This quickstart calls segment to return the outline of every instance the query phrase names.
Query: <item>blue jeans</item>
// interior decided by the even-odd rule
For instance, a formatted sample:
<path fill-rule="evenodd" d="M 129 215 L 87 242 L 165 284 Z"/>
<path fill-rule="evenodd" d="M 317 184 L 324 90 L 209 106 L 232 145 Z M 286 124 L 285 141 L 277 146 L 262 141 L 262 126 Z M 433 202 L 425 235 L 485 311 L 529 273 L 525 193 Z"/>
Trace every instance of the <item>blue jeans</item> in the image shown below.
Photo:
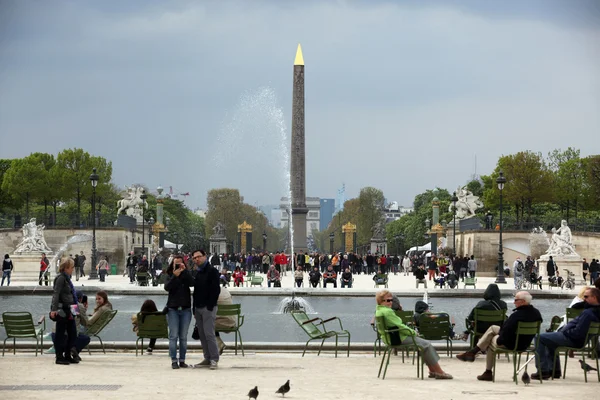
<path fill-rule="evenodd" d="M 179 339 L 179 361 L 184 363 L 187 350 L 187 339 L 189 326 L 191 321 L 192 313 L 190 308 L 178 310 L 178 309 L 169 308 L 168 311 L 167 316 L 169 331 L 169 352 L 172 362 L 178 361 L 177 354 L 177 342 Z"/>
<path fill-rule="evenodd" d="M 7 286 L 10 286 L 11 276 L 11 272 L 13 271 L 7 270 L 2 272 L 4 273 L 3 274 L 1 284 L 0 286 L 3 286 L 4 284 L 5 278 L 9 279 L 8 280 L 8 282 Z"/>
<path fill-rule="evenodd" d="M 565 346 L 576 347 L 574 343 L 561 332 L 551 332 L 540 334 L 538 342 L 536 344 L 536 350 L 540 358 L 540 365 L 541 371 L 537 372 L 552 373 L 552 369 L 555 351 L 557 347 Z M 560 359 L 557 359 L 556 366 L 556 374 L 561 374 Z"/>

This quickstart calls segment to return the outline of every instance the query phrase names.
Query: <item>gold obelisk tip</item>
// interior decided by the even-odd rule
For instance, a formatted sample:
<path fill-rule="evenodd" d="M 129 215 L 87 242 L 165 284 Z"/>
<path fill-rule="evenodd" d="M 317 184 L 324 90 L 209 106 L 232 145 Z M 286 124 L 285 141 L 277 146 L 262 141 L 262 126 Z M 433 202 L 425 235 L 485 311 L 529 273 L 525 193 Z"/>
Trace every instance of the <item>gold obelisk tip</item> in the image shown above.
<path fill-rule="evenodd" d="M 296 56 L 295 58 L 294 65 L 304 65 L 304 62 L 302 52 L 301 44 L 298 44 Z"/>

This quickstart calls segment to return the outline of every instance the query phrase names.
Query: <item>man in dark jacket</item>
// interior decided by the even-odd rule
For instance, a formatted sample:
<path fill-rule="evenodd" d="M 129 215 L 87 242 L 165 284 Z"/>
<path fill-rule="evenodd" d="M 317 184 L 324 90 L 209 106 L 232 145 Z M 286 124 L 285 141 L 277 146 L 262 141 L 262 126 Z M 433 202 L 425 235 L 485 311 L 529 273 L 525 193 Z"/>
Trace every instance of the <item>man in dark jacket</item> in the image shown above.
<path fill-rule="evenodd" d="M 600 289 L 594 288 L 588 288 L 584 294 L 584 311 L 576 318 L 572 320 L 559 331 L 555 332 L 541 333 L 536 346 L 536 351 L 540 358 L 540 370 L 536 373 L 532 374 L 531 379 L 539 379 L 540 372 L 544 380 L 549 379 L 552 375 L 552 369 L 555 352 L 557 347 L 565 346 L 579 348 L 584 346 L 588 330 L 592 322 L 600 322 Z M 560 361 L 557 357 L 556 361 L 554 378 L 561 378 L 561 373 Z"/>
<path fill-rule="evenodd" d="M 218 270 L 209 264 L 207 260 L 207 253 L 203 250 L 197 250 L 193 252 L 193 259 L 196 270 L 194 285 L 194 292 L 193 297 L 196 322 L 205 360 L 194 366 L 197 368 L 210 367 L 210 369 L 218 369 L 219 353 L 215 333 L 215 323 L 217 311 L 217 303 L 220 292 L 220 276 Z"/>
<path fill-rule="evenodd" d="M 507 304 L 501 299 L 501 295 L 499 287 L 495 283 L 489 284 L 485 291 L 483 296 L 484 300 L 477 303 L 477 305 L 471 311 L 467 319 L 470 323 L 474 323 L 474 317 L 475 309 L 488 310 L 507 310 Z M 479 322 L 476 331 L 479 332 L 486 332 L 488 328 L 492 325 L 492 323 L 484 322 Z M 478 340 L 477 336 L 475 339 Z"/>
<path fill-rule="evenodd" d="M 531 305 L 532 297 L 530 293 L 522 291 L 515 294 L 514 301 L 516 308 L 511 316 L 506 320 L 502 326 L 494 325 L 490 326 L 480 339 L 475 347 L 463 353 L 457 355 L 458 360 L 473 362 L 477 353 L 482 352 L 487 350 L 486 357 L 486 368 L 485 372 L 477 377 L 478 380 L 487 381 L 492 381 L 493 377 L 492 368 L 495 355 L 495 348 L 501 348 L 514 349 L 516 345 L 518 350 L 524 350 L 529 346 L 534 336 L 530 335 L 524 335 L 519 337 L 519 342 L 516 343 L 517 337 L 518 322 L 542 322 L 542 317 L 539 311 Z"/>

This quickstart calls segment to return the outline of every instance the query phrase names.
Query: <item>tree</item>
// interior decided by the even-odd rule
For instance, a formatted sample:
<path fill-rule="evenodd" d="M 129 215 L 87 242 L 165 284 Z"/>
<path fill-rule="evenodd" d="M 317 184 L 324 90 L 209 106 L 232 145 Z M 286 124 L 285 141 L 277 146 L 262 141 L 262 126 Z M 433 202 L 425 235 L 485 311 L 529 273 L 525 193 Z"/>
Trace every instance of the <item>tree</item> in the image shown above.
<path fill-rule="evenodd" d="M 600 209 L 600 155 L 596 155 L 585 158 L 586 172 L 586 178 L 587 184 L 590 189 L 588 196 L 588 203 L 590 208 Z"/>
<path fill-rule="evenodd" d="M 2 185 L 2 190 L 7 192 L 17 199 L 25 202 L 26 208 L 26 218 L 29 219 L 29 211 L 30 201 L 36 198 L 40 198 L 41 193 L 40 188 L 42 188 L 47 180 L 47 172 L 40 160 L 39 152 L 21 159 L 17 159 L 12 162 L 11 167 L 4 175 Z"/>
<path fill-rule="evenodd" d="M 489 201 L 492 197 L 496 198 L 499 197 L 499 190 L 495 182 L 500 170 L 502 170 L 507 181 L 503 190 L 504 205 L 511 204 L 514 208 L 516 222 L 522 226 L 525 219 L 525 211 L 527 211 L 527 219 L 530 220 L 534 204 L 544 202 L 552 199 L 553 194 L 551 188 L 552 180 L 552 176 L 547 166 L 540 153 L 534 153 L 530 151 L 525 151 L 513 155 L 503 156 L 498 160 L 497 167 L 491 175 L 484 180 L 486 187 L 484 194 L 485 201 Z"/>
<path fill-rule="evenodd" d="M 93 168 L 97 168 L 97 173 L 100 178 L 96 191 L 97 195 L 102 195 L 103 191 L 108 190 L 109 185 L 112 177 L 112 163 L 107 161 L 102 157 L 92 156 L 81 149 L 76 148 L 74 149 L 66 149 L 59 153 L 57 157 L 57 163 L 61 171 L 60 177 L 62 190 L 60 197 L 64 199 L 75 199 L 77 206 L 77 213 L 76 224 L 79 225 L 81 220 L 81 198 L 91 198 L 92 192 L 91 182 L 89 178 Z"/>
<path fill-rule="evenodd" d="M 207 209 L 205 227 L 206 236 L 209 237 L 213 234 L 213 229 L 216 225 L 220 221 L 224 226 L 225 232 L 228 242 L 235 242 L 237 239 L 237 225 L 242 222 L 242 197 L 237 189 L 222 188 L 220 189 L 213 189 L 208 192 L 207 197 Z"/>
<path fill-rule="evenodd" d="M 359 243 L 366 243 L 374 236 L 376 228 L 379 226 L 383 227 L 384 219 L 385 198 L 383 193 L 381 190 L 371 187 L 365 187 L 360 190 L 358 201 L 358 206 L 359 210 L 357 218 L 357 239 Z"/>
<path fill-rule="evenodd" d="M 18 199 L 13 196 L 8 190 L 2 189 L 5 175 L 11 168 L 11 166 L 14 160 L 8 159 L 0 159 L 0 210 L 17 209 L 20 205 Z"/>
<path fill-rule="evenodd" d="M 580 157 L 580 151 L 570 147 L 563 152 L 559 149 L 549 153 L 548 157 L 550 170 L 552 171 L 554 201 L 560 205 L 568 222 L 570 215 L 570 211 L 573 210 L 577 219 L 578 210 L 584 201 L 588 189 L 586 177 L 587 173 L 584 162 Z"/>

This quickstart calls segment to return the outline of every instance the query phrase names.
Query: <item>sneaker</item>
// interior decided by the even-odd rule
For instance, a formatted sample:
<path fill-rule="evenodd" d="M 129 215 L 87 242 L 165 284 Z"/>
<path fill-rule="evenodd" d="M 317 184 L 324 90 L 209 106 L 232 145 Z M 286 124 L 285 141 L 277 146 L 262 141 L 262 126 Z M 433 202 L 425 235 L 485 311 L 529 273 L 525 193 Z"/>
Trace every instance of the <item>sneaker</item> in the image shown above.
<path fill-rule="evenodd" d="M 46 349 L 46 354 L 55 354 L 56 352 L 54 346 L 50 347 L 47 351 Z"/>
<path fill-rule="evenodd" d="M 212 370 L 216 370 L 218 367 L 218 362 L 213 360 L 211 360 L 210 363 L 210 369 Z"/>
<path fill-rule="evenodd" d="M 185 361 L 180 361 L 179 363 L 179 367 L 182 368 L 189 368 L 189 365 L 184 362 Z"/>
<path fill-rule="evenodd" d="M 492 371 L 488 370 L 487 370 L 481 375 L 477 376 L 477 380 L 484 381 L 493 381 L 493 375 Z"/>
<path fill-rule="evenodd" d="M 177 361 L 173 361 L 175 362 L 172 362 L 172 369 L 179 369 L 180 367 L 178 362 Z"/>
<path fill-rule="evenodd" d="M 210 367 L 211 363 L 209 360 L 205 359 L 203 361 L 199 363 L 194 365 L 194 368 L 205 368 Z"/>
<path fill-rule="evenodd" d="M 459 360 L 467 362 L 474 362 L 475 358 L 475 354 L 474 354 L 470 352 L 466 352 L 456 355 L 456 356 Z"/>

